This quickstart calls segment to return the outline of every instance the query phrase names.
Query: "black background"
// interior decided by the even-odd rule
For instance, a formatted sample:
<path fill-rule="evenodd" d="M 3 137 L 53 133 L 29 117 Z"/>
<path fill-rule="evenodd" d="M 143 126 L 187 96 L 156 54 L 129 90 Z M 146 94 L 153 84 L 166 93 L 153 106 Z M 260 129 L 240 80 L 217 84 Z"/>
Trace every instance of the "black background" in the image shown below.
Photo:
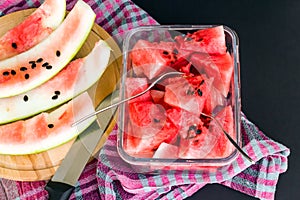
<path fill-rule="evenodd" d="M 240 45 L 241 79 L 242 91 L 242 109 L 246 116 L 260 128 L 266 135 L 290 148 L 289 165 L 287 172 L 280 175 L 277 187 L 275 199 L 284 200 L 294 200 L 300 198 L 300 150 L 299 133 L 300 74 L 300 1 L 250 0 L 227 0 L 221 1 L 211 0 L 207 1 L 199 0 L 132 0 L 142 8 L 161 24 L 222 24 L 228 26 L 237 32 L 239 37 Z M 220 185 L 215 184 L 206 186 L 188 199 L 195 199 L 214 200 L 218 199 L 243 200 L 256 199 L 249 196 Z"/>

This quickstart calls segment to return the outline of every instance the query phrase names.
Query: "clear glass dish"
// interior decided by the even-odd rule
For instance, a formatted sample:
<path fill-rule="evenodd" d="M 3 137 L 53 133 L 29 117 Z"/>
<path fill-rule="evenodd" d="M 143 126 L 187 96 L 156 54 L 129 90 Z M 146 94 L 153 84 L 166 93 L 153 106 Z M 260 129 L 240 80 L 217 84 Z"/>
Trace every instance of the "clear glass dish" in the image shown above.
<path fill-rule="evenodd" d="M 207 157 L 191 158 L 187 157 L 179 158 L 176 156 L 164 157 L 151 157 L 154 155 L 145 155 L 133 153 L 128 149 L 128 121 L 130 121 L 128 110 L 128 103 L 125 103 L 120 106 L 120 113 L 118 123 L 118 137 L 117 146 L 120 157 L 125 161 L 130 164 L 139 172 L 147 173 L 160 172 L 164 170 L 215 170 L 221 166 L 227 165 L 233 161 L 239 153 L 233 146 L 230 147 L 231 151 L 222 157 Z M 127 87 L 135 87 L 133 86 L 129 86 L 127 80 L 133 77 L 145 78 L 145 75 L 141 75 L 139 71 L 133 70 L 132 61 L 130 55 L 136 43 L 140 40 L 146 40 L 150 42 L 168 42 L 173 41 L 176 36 L 182 37 L 186 36 L 186 34 L 209 28 L 215 27 L 218 25 L 160 25 L 158 26 L 144 26 L 133 29 L 126 34 L 123 45 L 123 66 L 121 79 L 120 96 L 122 100 L 128 97 L 126 93 Z M 226 101 L 226 106 L 231 106 L 233 120 L 232 135 L 238 144 L 241 145 L 240 120 L 241 103 L 240 92 L 240 71 L 239 67 L 238 40 L 237 34 L 233 30 L 223 25 L 224 32 L 227 50 L 232 58 L 233 73 L 230 82 L 229 94 L 225 97 Z M 179 147 L 181 145 L 173 141 L 172 145 Z M 131 127 L 130 132 L 135 132 L 135 129 Z M 147 80 L 150 84 L 152 80 L 146 77 Z M 218 111 L 211 114 L 217 115 Z M 219 106 L 221 110 L 225 107 Z M 151 138 L 149 138 L 149 142 L 151 142 Z M 149 145 L 144 141 L 145 145 Z M 215 146 L 214 148 L 219 148 Z"/>

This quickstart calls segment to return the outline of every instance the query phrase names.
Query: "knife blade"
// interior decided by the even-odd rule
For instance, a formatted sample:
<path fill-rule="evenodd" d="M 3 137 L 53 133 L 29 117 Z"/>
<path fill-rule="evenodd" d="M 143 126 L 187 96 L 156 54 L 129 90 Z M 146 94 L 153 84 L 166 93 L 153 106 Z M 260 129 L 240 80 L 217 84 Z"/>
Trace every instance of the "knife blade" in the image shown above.
<path fill-rule="evenodd" d="M 110 123 L 113 118 L 114 114 L 116 113 L 117 107 L 111 109 L 101 113 L 97 116 L 97 120 L 93 122 L 91 126 L 86 129 L 85 131 L 80 134 L 72 145 L 70 149 L 52 178 L 48 182 L 45 188 L 48 192 L 50 200 L 65 200 L 69 198 L 84 168 L 101 138 L 103 134 L 106 130 Z M 113 94 L 111 94 L 102 101 L 96 110 L 106 107 L 111 104 L 112 100 Z"/>

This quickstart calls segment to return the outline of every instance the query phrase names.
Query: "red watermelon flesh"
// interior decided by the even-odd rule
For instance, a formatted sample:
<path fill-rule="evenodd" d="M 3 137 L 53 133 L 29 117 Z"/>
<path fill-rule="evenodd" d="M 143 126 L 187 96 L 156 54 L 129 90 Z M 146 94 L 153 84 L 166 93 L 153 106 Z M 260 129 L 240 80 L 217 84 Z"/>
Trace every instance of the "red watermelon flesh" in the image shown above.
<path fill-rule="evenodd" d="M 172 108 L 167 110 L 167 116 L 173 124 L 177 127 L 179 131 L 180 137 L 185 138 L 187 138 L 193 136 L 188 134 L 195 134 L 193 133 L 188 131 L 195 128 L 199 125 L 204 125 L 199 117 L 200 116 L 195 115 L 192 113 L 179 108 Z"/>
<path fill-rule="evenodd" d="M 179 49 L 183 51 L 187 51 L 192 53 L 197 52 L 199 52 L 211 54 L 225 54 L 227 49 L 226 45 L 224 29 L 223 26 L 216 26 L 218 27 L 209 28 L 201 30 L 199 30 L 193 33 L 188 33 L 185 37 L 179 36 L 178 35 L 175 39 L 180 45 Z"/>
<path fill-rule="evenodd" d="M 145 40 L 139 40 L 135 45 L 130 53 L 130 57 L 132 62 L 132 67 L 135 73 L 139 76 L 144 75 L 151 79 L 152 79 L 162 73 L 171 70 L 171 65 L 177 60 L 176 50 L 174 54 L 174 49 L 176 49 L 176 43 L 172 42 L 162 42 L 158 43 L 154 42 L 153 43 Z"/>
<path fill-rule="evenodd" d="M 200 116 L 204 106 L 204 103 L 210 90 L 211 84 L 211 80 L 209 79 L 204 79 L 201 75 L 193 77 L 182 78 L 182 80 L 165 86 L 165 94 L 164 101 L 171 106 L 173 106 L 178 107 L 195 114 L 195 115 Z"/>
<path fill-rule="evenodd" d="M 2 36 L 0 38 L 0 61 L 5 59 L 21 53 L 31 48 L 43 40 L 53 32 L 60 24 L 63 20 L 65 15 L 66 2 L 59 0 L 47 0 L 22 22 L 8 31 Z"/>
<path fill-rule="evenodd" d="M 129 77 L 127 78 L 126 79 L 126 97 L 130 97 L 135 95 L 141 92 L 142 92 L 148 88 L 148 82 L 147 78 L 133 78 Z M 138 101 L 150 101 L 151 99 L 150 93 L 148 90 L 146 93 L 140 96 L 129 101 L 130 103 Z"/>
<path fill-rule="evenodd" d="M 130 103 L 129 106 L 129 117 L 132 127 L 135 131 L 131 133 L 133 133 L 135 137 L 138 137 L 147 138 L 155 136 L 159 131 L 161 131 L 165 123 L 166 119 L 166 114 L 165 110 L 162 106 L 158 104 L 154 104 L 154 103 L 150 101 L 145 101 L 147 102 L 138 102 Z"/>
<path fill-rule="evenodd" d="M 201 132 L 200 134 L 195 134 L 195 137 L 185 138 L 181 138 L 179 146 L 179 157 L 182 158 L 187 158 L 191 159 L 200 158 L 205 158 L 213 149 L 217 141 L 217 137 L 209 132 L 209 130 L 205 127 L 200 125 L 200 127 L 198 124 L 197 129 L 202 131 Z"/>
<path fill-rule="evenodd" d="M 178 156 L 178 146 L 170 144 L 164 142 L 163 141 L 155 152 L 153 156 L 153 158 L 159 158 L 172 159 L 176 159 L 178 158 L 177 154 Z"/>
<path fill-rule="evenodd" d="M 226 97 L 228 94 L 230 88 L 232 73 L 233 75 L 233 60 L 230 54 L 226 53 L 227 54 L 219 55 L 197 54 L 193 54 L 190 59 L 190 60 L 195 68 L 200 72 L 204 72 L 208 77 L 213 77 L 214 79 L 213 85 Z"/>
<path fill-rule="evenodd" d="M 218 106 L 222 106 L 226 105 L 226 98 L 222 95 L 220 91 L 214 87 L 211 87 L 211 89 L 208 95 L 204 104 L 203 112 L 207 114 L 212 115 L 216 107 L 217 108 Z"/>
<path fill-rule="evenodd" d="M 211 121 L 210 130 L 211 134 L 214 134 L 218 138 L 216 144 L 215 143 L 213 150 L 206 156 L 209 158 L 222 158 L 227 157 L 231 154 L 234 149 L 233 145 L 230 142 L 215 121 Z M 224 129 L 232 138 L 237 138 L 234 134 L 234 127 L 232 107 L 228 106 L 222 110 L 216 117 L 216 118 L 221 124 Z"/>
<path fill-rule="evenodd" d="M 154 90 L 150 90 L 150 94 L 154 103 L 160 103 L 160 104 L 162 103 L 164 98 L 164 93 L 166 92 L 162 91 L 153 89 Z"/>
<path fill-rule="evenodd" d="M 130 121 L 126 135 L 125 145 L 124 148 L 130 155 L 134 156 L 143 157 L 151 155 L 150 158 L 162 142 L 172 143 L 176 140 L 177 136 L 178 130 L 174 124 L 173 124 L 167 117 L 160 128 L 154 127 L 150 127 L 151 125 L 156 126 L 155 124 L 151 123 L 150 125 L 146 123 L 148 127 L 146 127 L 147 130 L 145 131 L 145 127 L 142 126 L 138 127 L 137 124 L 131 124 L 135 122 L 132 120 Z M 143 116 L 148 115 L 145 113 L 140 115 Z"/>

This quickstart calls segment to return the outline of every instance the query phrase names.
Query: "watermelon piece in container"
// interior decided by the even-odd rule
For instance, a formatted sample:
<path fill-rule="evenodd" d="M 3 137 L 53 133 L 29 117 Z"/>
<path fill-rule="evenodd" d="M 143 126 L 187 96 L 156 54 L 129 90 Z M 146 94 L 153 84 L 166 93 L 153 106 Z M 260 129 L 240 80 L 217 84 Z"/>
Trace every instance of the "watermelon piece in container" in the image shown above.
<path fill-rule="evenodd" d="M 86 39 L 94 23 L 95 16 L 96 16 L 92 9 L 87 4 L 80 0 L 75 5 L 61 25 L 44 40 L 32 48 L 25 52 L 4 60 L 0 62 L 0 98 L 8 97 L 20 94 L 30 90 L 44 83 L 54 76 L 62 69 L 66 66 L 79 50 Z"/>
<path fill-rule="evenodd" d="M 190 59 L 190 60 L 193 65 L 199 72 L 203 72 L 204 73 L 209 77 L 214 78 L 213 84 L 215 88 L 217 88 L 221 93 L 224 97 L 227 97 L 230 87 L 231 83 L 231 79 L 233 75 L 233 60 L 230 54 L 228 53 L 224 53 L 226 54 L 219 55 L 197 54 L 193 54 Z"/>
<path fill-rule="evenodd" d="M 130 78 L 130 77 L 126 79 L 126 97 L 128 98 L 142 92 L 148 88 L 149 83 L 147 78 Z M 146 93 L 129 101 L 129 103 L 135 102 L 138 101 L 150 101 L 151 99 L 150 93 L 148 90 Z"/>
<path fill-rule="evenodd" d="M 0 61 L 5 59 L 19 54 L 28 50 L 42 41 L 46 38 L 60 25 L 63 20 L 65 16 L 66 6 L 66 0 L 45 0 L 44 3 L 23 21 L 19 24 L 17 26 L 13 27 L 2 36 L 0 38 Z"/>
<path fill-rule="evenodd" d="M 156 77 L 160 74 L 167 71 L 171 70 L 171 66 L 177 61 L 176 44 L 173 42 L 166 42 L 154 43 L 144 40 L 139 40 L 135 45 L 131 51 L 130 54 L 132 65 L 133 70 L 138 76 L 145 75 L 147 78 L 152 79 Z"/>
<path fill-rule="evenodd" d="M 227 49 L 226 44 L 225 38 L 225 34 L 223 26 L 215 26 L 217 27 L 213 27 L 199 30 L 192 33 L 189 33 L 185 36 L 177 36 L 175 39 L 180 46 L 179 45 L 180 50 L 192 53 L 198 52 L 212 54 L 225 54 Z"/>
<path fill-rule="evenodd" d="M 192 77 L 182 78 L 179 81 L 176 77 L 176 82 L 165 86 L 165 92 L 164 101 L 168 104 L 172 106 L 181 108 L 194 114 L 200 116 L 204 106 L 204 103 L 209 93 L 211 85 L 212 80 L 210 79 L 206 79 L 199 75 Z"/>

